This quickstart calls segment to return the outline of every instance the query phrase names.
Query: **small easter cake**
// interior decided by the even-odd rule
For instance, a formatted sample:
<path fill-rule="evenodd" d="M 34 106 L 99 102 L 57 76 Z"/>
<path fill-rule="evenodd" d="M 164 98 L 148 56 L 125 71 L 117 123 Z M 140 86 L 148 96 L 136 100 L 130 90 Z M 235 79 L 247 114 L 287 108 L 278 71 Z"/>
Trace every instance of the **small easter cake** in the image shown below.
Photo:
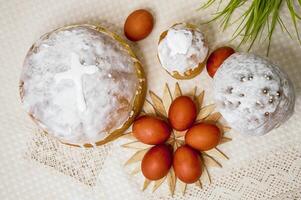
<path fill-rule="evenodd" d="M 161 64 L 164 69 L 172 76 L 177 79 L 190 79 L 198 75 L 202 70 L 205 64 L 208 53 L 208 47 L 203 35 L 197 27 L 193 25 L 184 23 L 180 23 L 174 25 L 167 30 L 163 32 L 160 36 L 158 48 L 158 57 Z"/>
<path fill-rule="evenodd" d="M 41 37 L 31 48 L 26 56 L 24 63 L 20 81 L 20 93 L 23 104 L 26 110 L 34 121 L 46 132 L 54 136 L 64 143 L 76 145 L 85 146 L 97 145 L 100 140 L 113 133 L 121 132 L 128 128 L 134 118 L 140 111 L 144 99 L 145 81 L 143 71 L 139 62 L 126 44 L 122 42 L 118 36 L 101 27 L 90 25 L 77 25 L 60 28 Z"/>
<path fill-rule="evenodd" d="M 285 73 L 277 66 L 263 58 L 252 54 L 242 53 L 234 53 L 224 61 L 214 76 L 214 88 L 215 98 L 220 112 L 232 128 L 243 134 L 256 135 L 263 135 L 287 121 L 293 113 L 295 102 L 295 95 L 292 83 L 286 73 Z"/>

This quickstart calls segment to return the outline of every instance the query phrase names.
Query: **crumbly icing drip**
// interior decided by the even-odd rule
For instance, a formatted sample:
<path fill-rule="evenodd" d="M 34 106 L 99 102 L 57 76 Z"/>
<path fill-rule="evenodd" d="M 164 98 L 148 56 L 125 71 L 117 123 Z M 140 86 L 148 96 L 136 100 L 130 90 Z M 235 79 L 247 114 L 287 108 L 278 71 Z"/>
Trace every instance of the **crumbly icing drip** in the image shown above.
<path fill-rule="evenodd" d="M 180 73 L 182 76 L 187 70 L 192 70 L 197 67 L 199 63 L 201 63 L 206 59 L 208 52 L 208 48 L 205 42 L 203 34 L 199 31 L 195 29 L 186 28 L 186 24 L 178 24 L 168 29 L 166 37 L 159 43 L 158 50 L 158 54 L 160 61 L 162 65 L 167 71 L 171 73 L 176 72 Z"/>
<path fill-rule="evenodd" d="M 121 45 L 109 36 L 84 26 L 71 28 L 52 33 L 36 42 L 32 51 L 29 52 L 25 60 L 21 77 L 23 84 L 23 103 L 26 109 L 36 120 L 43 129 L 61 139 L 62 141 L 74 144 L 94 143 L 104 138 L 106 134 L 122 126 L 124 122 L 128 119 L 131 113 L 133 99 L 138 85 L 138 80 L 133 61 Z"/>
<path fill-rule="evenodd" d="M 277 66 L 271 63 L 267 60 L 256 55 L 243 53 L 235 53 L 225 60 L 221 67 L 218 70 L 214 77 L 214 95 L 219 110 L 230 126 L 243 134 L 256 135 L 262 135 L 269 132 L 274 128 L 280 125 L 290 118 L 294 111 L 295 99 L 295 95 L 292 83 L 286 74 Z"/>

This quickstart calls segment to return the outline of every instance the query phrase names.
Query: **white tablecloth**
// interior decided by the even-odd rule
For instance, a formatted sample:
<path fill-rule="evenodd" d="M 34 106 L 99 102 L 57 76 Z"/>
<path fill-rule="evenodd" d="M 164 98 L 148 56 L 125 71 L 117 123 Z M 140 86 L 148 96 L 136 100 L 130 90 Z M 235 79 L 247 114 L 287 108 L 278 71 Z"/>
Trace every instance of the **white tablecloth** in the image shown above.
<path fill-rule="evenodd" d="M 122 140 L 106 146 L 88 150 L 71 148 L 60 144 L 48 136 L 41 134 L 27 116 L 20 103 L 18 88 L 18 82 L 21 68 L 24 57 L 31 44 L 41 35 L 58 27 L 70 24 L 95 22 L 101 24 L 122 35 L 125 18 L 131 11 L 140 8 L 147 8 L 155 15 L 155 28 L 147 39 L 137 43 L 130 43 L 136 51 L 144 66 L 147 75 L 148 87 L 160 95 L 163 91 L 163 85 L 167 81 L 172 87 L 176 81 L 170 77 L 161 67 L 156 57 L 156 51 L 159 34 L 172 24 L 183 21 L 187 22 L 198 23 L 210 18 L 212 12 L 216 10 L 216 6 L 206 11 L 195 11 L 202 3 L 198 0 L 63 0 L 12 0 L 8 1 L 0 0 L 0 138 L 0 199 L 45 199 L 70 199 L 74 200 L 101 199 L 124 200 L 141 199 L 170 199 L 166 184 L 154 194 L 149 190 L 141 192 L 142 178 L 138 176 L 134 177 L 129 175 L 129 169 L 123 166 L 124 162 L 133 152 L 119 147 Z M 277 28 L 274 37 L 269 58 L 283 67 L 294 82 L 297 94 L 296 112 L 290 120 L 278 129 L 265 136 L 259 137 L 245 137 L 233 131 L 230 134 L 234 140 L 220 148 L 230 157 L 230 161 L 222 161 L 224 168 L 212 170 L 213 178 L 213 184 L 205 186 L 203 190 L 190 186 L 185 197 L 178 193 L 173 198 L 178 199 L 294 199 L 301 198 L 301 129 L 298 117 L 301 117 L 300 91 L 301 87 L 301 48 L 296 41 L 291 40 Z M 211 49 L 223 44 L 227 44 L 231 36 L 231 29 L 223 33 L 216 23 L 208 24 L 201 26 L 209 42 Z M 197 85 L 201 89 L 206 89 L 206 103 L 212 102 L 211 91 L 212 83 L 205 70 L 200 75 L 190 81 L 179 81 L 185 92 Z M 259 45 L 252 50 L 258 54 L 265 55 L 264 45 Z M 283 19 L 291 29 L 288 12 L 284 9 L 282 13 Z M 237 40 L 229 44 L 236 45 Z M 245 8 L 240 8 L 239 13 Z"/>

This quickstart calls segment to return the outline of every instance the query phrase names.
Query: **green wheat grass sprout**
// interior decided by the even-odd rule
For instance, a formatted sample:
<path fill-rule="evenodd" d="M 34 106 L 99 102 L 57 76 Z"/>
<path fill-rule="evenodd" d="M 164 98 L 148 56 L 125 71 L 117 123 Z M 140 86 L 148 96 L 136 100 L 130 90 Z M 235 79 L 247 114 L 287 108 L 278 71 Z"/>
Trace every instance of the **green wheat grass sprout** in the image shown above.
<path fill-rule="evenodd" d="M 301 20 L 301 15 L 298 11 L 300 12 L 301 4 L 301 0 L 252 0 L 249 6 L 243 14 L 236 19 L 232 20 L 233 13 L 240 7 L 245 4 L 249 0 L 230 0 L 223 9 L 218 9 L 214 16 L 211 20 L 205 23 L 209 23 L 216 20 L 220 20 L 223 31 L 233 24 L 239 23 L 237 27 L 232 36 L 232 39 L 235 39 L 239 36 L 241 36 L 241 40 L 238 47 L 244 44 L 248 44 L 249 46 L 248 51 L 252 48 L 256 40 L 262 41 L 260 40 L 268 41 L 267 51 L 267 55 L 269 54 L 271 43 L 272 37 L 275 29 L 278 24 L 283 32 L 287 33 L 292 40 L 294 38 L 287 28 L 280 15 L 280 10 L 282 6 L 286 6 L 289 11 L 292 23 L 294 27 L 296 38 L 301 46 L 301 41 L 298 29 L 298 20 Z M 213 5 L 218 0 L 209 0 L 198 9 L 205 9 Z M 219 0 L 219 5 L 222 2 Z M 262 34 L 266 31 L 266 34 Z M 220 5 L 217 7 L 220 8 Z"/>

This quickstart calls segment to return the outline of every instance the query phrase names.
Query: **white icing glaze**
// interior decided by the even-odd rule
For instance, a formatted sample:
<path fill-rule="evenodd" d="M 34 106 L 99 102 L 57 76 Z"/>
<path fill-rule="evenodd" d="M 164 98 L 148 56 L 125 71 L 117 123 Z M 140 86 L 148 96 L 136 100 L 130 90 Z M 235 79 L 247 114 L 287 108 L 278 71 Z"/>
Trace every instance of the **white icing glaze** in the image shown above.
<path fill-rule="evenodd" d="M 80 112 L 82 112 L 86 110 L 86 102 L 85 102 L 83 90 L 82 85 L 82 76 L 85 74 L 91 74 L 95 73 L 98 69 L 97 67 L 93 65 L 87 66 L 83 66 L 79 61 L 79 57 L 76 53 L 71 53 L 70 59 L 71 61 L 71 68 L 67 71 L 56 74 L 54 78 L 57 84 L 58 83 L 62 80 L 72 79 L 75 86 L 76 92 L 77 105 Z M 108 77 L 111 77 L 111 73 L 110 76 Z"/>
<path fill-rule="evenodd" d="M 36 51 L 30 51 L 26 57 L 23 68 L 21 79 L 24 83 L 23 88 L 24 93 L 23 102 L 25 108 L 38 122 L 43 129 L 57 137 L 64 142 L 75 144 L 94 143 L 104 138 L 107 134 L 123 125 L 123 123 L 130 117 L 132 103 L 139 81 L 137 77 L 133 59 L 128 54 L 119 43 L 109 36 L 86 27 L 77 27 L 51 33 L 48 37 L 45 37 L 36 42 Z M 76 98 L 78 94 L 84 95 L 84 102 L 80 96 Z M 70 62 L 70 55 L 72 55 L 74 61 Z M 80 91 L 80 85 L 82 85 L 82 91 Z M 85 112 L 81 112 L 85 106 Z M 83 107 L 79 109 L 78 105 Z M 84 104 L 80 104 L 81 100 Z"/>
<path fill-rule="evenodd" d="M 168 47 L 170 50 L 170 56 L 174 56 L 178 54 L 187 54 L 189 48 L 191 47 L 192 43 L 192 35 L 191 31 L 183 30 L 170 29 L 167 34 L 166 38 L 166 42 Z"/>
<path fill-rule="evenodd" d="M 178 25 L 171 27 L 168 31 L 166 36 L 160 43 L 158 47 L 158 56 L 163 67 L 170 73 L 177 72 L 183 75 L 187 71 L 194 68 L 198 67 L 198 64 L 203 62 L 206 58 L 208 53 L 208 48 L 206 45 L 203 34 L 200 31 L 188 28 L 183 24 L 178 24 Z"/>
<path fill-rule="evenodd" d="M 263 135 L 288 120 L 293 113 L 295 102 L 295 96 L 292 83 L 284 72 L 277 66 L 265 59 L 255 55 L 243 53 L 235 53 L 225 60 L 221 67 L 217 71 L 214 77 L 214 90 L 216 102 L 219 110 L 231 127 L 243 134 L 256 135 Z"/>

